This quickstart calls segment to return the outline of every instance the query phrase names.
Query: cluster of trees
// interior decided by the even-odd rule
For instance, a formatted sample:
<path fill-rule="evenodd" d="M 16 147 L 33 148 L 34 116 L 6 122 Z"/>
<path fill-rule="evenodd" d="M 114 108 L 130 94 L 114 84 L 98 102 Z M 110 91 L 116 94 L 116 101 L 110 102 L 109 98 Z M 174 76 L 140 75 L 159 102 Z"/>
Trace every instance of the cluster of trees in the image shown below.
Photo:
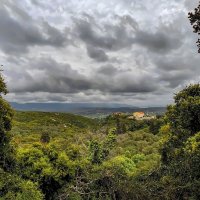
<path fill-rule="evenodd" d="M 13 173 L 16 169 L 16 165 L 15 156 L 16 156 L 14 148 L 10 145 L 11 135 L 10 136 L 9 131 L 11 128 L 11 123 L 14 112 L 13 111 L 9 104 L 3 99 L 2 94 L 6 95 L 8 91 L 7 90 L 6 85 L 3 78 L 1 74 L 0 75 L 0 197 L 3 199 L 18 199 L 16 200 L 28 199 L 32 197 L 38 200 L 43 198 L 43 194 L 36 188 L 38 188 L 36 183 L 35 183 L 30 180 L 23 179 L 22 177 L 17 175 L 17 173 Z"/>
<path fill-rule="evenodd" d="M 164 120 L 162 116 L 157 116 L 154 120 L 154 118 L 151 119 L 137 120 L 133 118 L 134 119 L 129 119 L 128 120 L 127 115 L 109 115 L 103 120 L 102 124 L 107 128 L 105 132 L 107 133 L 111 132 L 117 134 L 117 135 L 126 133 L 130 131 L 136 131 L 142 129 L 148 128 L 151 133 L 155 134 L 155 135 L 159 133 L 159 131 L 160 127 L 164 124 Z M 110 127 L 110 131 L 109 129 Z"/>
<path fill-rule="evenodd" d="M 163 139 L 160 152 L 161 152 L 161 164 L 158 169 L 154 170 L 152 174 L 142 178 L 141 184 L 147 185 L 145 189 L 149 192 L 145 193 L 147 199 L 173 199 L 171 200 L 180 199 L 180 200 L 187 199 L 200 199 L 199 191 L 200 181 L 199 176 L 200 178 L 199 166 L 200 168 L 200 144 L 199 140 L 200 132 L 200 84 L 196 84 L 194 85 L 190 85 L 175 95 L 174 99 L 176 104 L 168 106 L 167 111 L 165 117 L 166 125 L 162 126 L 159 133 L 163 134 Z"/>

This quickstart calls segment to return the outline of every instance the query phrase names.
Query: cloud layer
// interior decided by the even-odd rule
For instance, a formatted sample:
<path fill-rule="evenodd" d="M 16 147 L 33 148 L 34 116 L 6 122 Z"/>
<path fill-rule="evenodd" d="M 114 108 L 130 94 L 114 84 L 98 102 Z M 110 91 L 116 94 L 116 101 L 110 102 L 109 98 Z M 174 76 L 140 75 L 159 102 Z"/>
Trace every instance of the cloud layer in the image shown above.
<path fill-rule="evenodd" d="M 0 51 L 1 61 L 4 66 L 4 71 L 10 92 L 7 98 L 11 101 L 24 102 L 118 102 L 142 106 L 157 105 L 165 105 L 169 103 L 173 93 L 188 84 L 199 80 L 200 70 L 198 66 L 200 59 L 195 44 L 196 38 L 187 18 L 187 13 L 197 5 L 199 1 L 184 0 L 156 1 L 116 0 L 96 2 L 91 0 L 85 1 L 72 0 L 74 1 L 55 0 L 53 3 L 42 0 L 23 0 L 18 3 L 11 0 L 1 0 L 0 5 Z"/>

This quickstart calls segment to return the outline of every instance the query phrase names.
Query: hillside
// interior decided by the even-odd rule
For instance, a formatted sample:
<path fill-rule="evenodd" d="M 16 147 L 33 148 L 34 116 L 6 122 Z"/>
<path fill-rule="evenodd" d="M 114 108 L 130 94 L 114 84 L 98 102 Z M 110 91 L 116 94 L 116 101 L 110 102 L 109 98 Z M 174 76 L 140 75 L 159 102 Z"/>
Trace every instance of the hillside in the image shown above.
<path fill-rule="evenodd" d="M 27 148 L 35 143 L 40 142 L 40 138 L 42 133 L 48 133 L 51 139 L 49 143 L 55 145 L 57 149 L 61 150 L 65 150 L 70 146 L 76 145 L 80 145 L 80 150 L 86 149 L 88 145 L 92 140 L 96 140 L 100 142 L 107 137 L 108 132 L 113 132 L 116 128 L 116 119 L 110 116 L 107 120 L 101 120 L 93 119 L 77 115 L 66 113 L 37 112 L 26 112 L 16 111 L 14 116 L 13 123 L 13 127 L 11 133 L 13 136 L 13 142 L 19 147 Z M 116 148 L 112 151 L 113 155 L 118 155 L 119 152 L 125 154 L 129 150 L 131 154 L 134 153 L 143 153 L 148 154 L 152 151 L 146 151 L 145 148 L 149 149 L 150 148 L 158 147 L 158 144 L 157 144 L 159 137 L 154 135 L 150 133 L 147 126 L 138 126 L 137 131 L 130 131 L 126 130 L 123 134 L 118 135 L 116 138 Z M 127 129 L 133 125 L 134 121 L 127 120 L 122 117 L 120 122 L 126 125 Z M 142 145 L 143 142 L 145 146 Z M 156 150 L 153 152 L 156 153 Z"/>
<path fill-rule="evenodd" d="M 116 187 L 125 187 L 116 179 L 133 178 L 138 174 L 146 174 L 150 170 L 157 168 L 160 162 L 159 148 L 161 136 L 155 135 L 150 132 L 148 124 L 134 121 L 136 120 L 128 120 L 123 117 L 115 118 L 113 115 L 103 120 L 97 120 L 71 114 L 61 113 L 39 112 L 26 112 L 16 111 L 13 120 L 13 127 L 11 133 L 13 136 L 12 143 L 16 148 L 17 152 L 16 156 L 21 169 L 26 170 L 22 173 L 25 178 L 28 173 L 34 173 L 33 180 L 38 180 L 40 184 L 43 184 L 43 192 L 48 200 L 57 196 L 54 190 L 60 190 L 58 197 L 64 195 L 67 190 L 71 199 L 84 199 L 88 197 L 87 192 L 82 195 L 78 194 L 83 190 L 91 190 L 92 194 L 96 190 L 92 187 L 99 187 L 97 181 L 103 181 L 104 178 L 113 179 L 112 181 L 116 182 Z M 63 173 L 66 172 L 72 179 L 71 185 L 76 185 L 77 189 L 62 185 Z M 42 183 L 44 178 L 49 176 L 56 180 L 56 184 L 58 184 L 59 188 L 49 188 L 48 183 Z M 80 178 L 78 174 L 76 175 L 66 169 L 69 167 L 71 171 L 80 169 L 84 182 L 75 183 L 75 177 Z M 53 171 L 57 171 L 57 164 L 52 164 L 55 162 L 63 162 L 61 171 L 63 172 L 55 179 Z M 118 120 L 127 127 L 122 134 L 116 134 Z M 41 135 L 46 132 L 50 137 L 50 142 L 44 144 L 41 140 Z M 103 183 L 101 183 L 102 193 L 106 189 Z M 140 124 L 132 131 L 130 131 L 136 123 Z M 51 196 L 47 193 L 45 193 L 51 191 Z M 122 178 L 117 178 L 119 174 Z M 51 159 L 57 159 L 52 162 Z M 49 170 L 48 175 L 46 170 Z"/>
<path fill-rule="evenodd" d="M 94 131 L 100 127 L 97 120 L 92 119 L 81 116 L 76 115 L 67 113 L 62 113 L 40 112 L 28 112 L 16 111 L 14 116 L 13 123 L 13 127 L 11 133 L 14 137 L 14 141 L 20 146 L 31 144 L 34 142 L 39 142 L 40 140 L 41 134 L 46 132 L 50 135 L 52 142 L 57 144 L 60 147 L 66 143 L 74 141 L 78 141 L 81 136 L 90 139 L 90 132 Z"/>
<path fill-rule="evenodd" d="M 11 104 L 12 106 L 15 110 L 24 111 L 31 111 L 52 112 L 61 112 L 72 113 L 80 115 L 87 116 L 94 118 L 98 118 L 107 116 L 115 112 L 119 112 L 130 113 L 138 111 L 141 111 L 147 113 L 162 114 L 166 111 L 166 107 L 144 107 L 146 108 L 141 107 L 137 107 L 124 104 L 104 104 L 90 103 L 92 104 L 84 103 L 25 103 L 21 104 L 12 102 Z"/>

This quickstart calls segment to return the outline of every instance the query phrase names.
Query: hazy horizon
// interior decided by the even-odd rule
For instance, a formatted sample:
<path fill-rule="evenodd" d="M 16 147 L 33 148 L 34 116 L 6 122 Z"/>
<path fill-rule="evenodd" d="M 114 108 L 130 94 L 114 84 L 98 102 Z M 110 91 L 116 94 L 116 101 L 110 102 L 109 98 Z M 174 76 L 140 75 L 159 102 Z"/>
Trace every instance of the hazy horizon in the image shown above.
<path fill-rule="evenodd" d="M 110 102 L 106 103 L 90 102 L 92 103 L 84 102 L 8 102 L 12 105 L 16 104 L 21 105 L 27 105 L 31 104 L 36 105 L 54 105 L 72 105 L 72 106 L 74 105 L 80 107 L 84 106 L 89 108 L 89 107 L 93 108 L 98 107 L 96 108 L 100 107 L 104 108 L 108 107 L 113 108 L 121 108 L 125 107 L 140 108 L 157 107 L 165 107 L 168 105 L 159 105 L 155 106 L 151 105 L 143 105 L 139 106 L 130 104 L 116 103 L 114 103 Z"/>

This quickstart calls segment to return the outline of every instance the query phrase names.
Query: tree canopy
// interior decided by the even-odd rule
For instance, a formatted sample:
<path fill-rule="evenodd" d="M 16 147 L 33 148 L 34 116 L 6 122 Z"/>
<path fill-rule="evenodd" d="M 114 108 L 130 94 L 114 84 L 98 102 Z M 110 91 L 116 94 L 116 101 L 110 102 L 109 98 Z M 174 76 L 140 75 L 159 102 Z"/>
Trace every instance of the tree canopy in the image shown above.
<path fill-rule="evenodd" d="M 13 159 L 11 159 L 12 149 L 10 145 L 9 146 L 10 137 L 8 131 L 11 130 L 11 122 L 13 115 L 13 111 L 9 104 L 6 100 L 4 100 L 2 95 L 5 94 L 7 94 L 8 91 L 3 77 L 1 73 L 0 74 L 0 166 L 2 166 L 4 168 L 9 168 L 11 165 L 10 161 Z"/>
<path fill-rule="evenodd" d="M 198 34 L 199 36 L 200 34 L 200 3 L 197 8 L 194 9 L 194 12 L 189 12 L 189 18 L 190 22 L 193 27 L 194 32 Z M 198 49 L 199 47 L 198 51 L 200 54 L 200 39 L 198 39 L 197 43 Z"/>

